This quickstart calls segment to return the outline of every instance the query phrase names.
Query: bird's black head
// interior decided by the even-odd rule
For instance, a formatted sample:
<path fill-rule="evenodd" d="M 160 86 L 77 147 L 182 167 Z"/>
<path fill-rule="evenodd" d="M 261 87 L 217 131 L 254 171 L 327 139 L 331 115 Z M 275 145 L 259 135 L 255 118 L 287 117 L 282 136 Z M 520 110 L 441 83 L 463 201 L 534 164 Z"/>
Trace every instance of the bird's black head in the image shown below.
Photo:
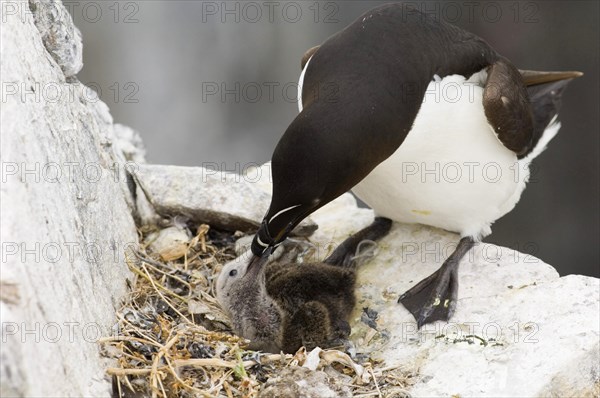
<path fill-rule="evenodd" d="M 296 226 L 310 214 L 349 190 L 370 172 L 384 157 L 379 154 L 372 156 L 375 151 L 360 138 L 360 134 L 352 130 L 351 117 L 346 117 L 341 120 L 327 116 L 341 114 L 339 107 L 344 104 L 312 102 L 290 124 L 274 150 L 271 161 L 272 181 L 272 197 L 270 206 L 252 243 L 251 249 L 255 256 L 268 256 L 277 245 L 284 241 Z M 344 138 L 348 134 L 355 137 L 357 142 Z"/>

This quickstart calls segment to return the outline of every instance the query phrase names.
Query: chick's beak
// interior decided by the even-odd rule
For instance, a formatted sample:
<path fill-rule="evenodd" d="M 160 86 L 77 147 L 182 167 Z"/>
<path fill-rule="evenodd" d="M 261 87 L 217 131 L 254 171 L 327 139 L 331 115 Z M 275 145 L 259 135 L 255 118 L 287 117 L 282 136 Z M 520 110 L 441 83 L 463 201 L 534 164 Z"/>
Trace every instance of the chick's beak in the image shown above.
<path fill-rule="evenodd" d="M 263 266 L 267 263 L 271 250 L 266 250 L 263 254 L 259 256 L 253 254 L 249 261 L 246 273 L 246 275 L 250 274 L 255 275 L 261 270 Z"/>

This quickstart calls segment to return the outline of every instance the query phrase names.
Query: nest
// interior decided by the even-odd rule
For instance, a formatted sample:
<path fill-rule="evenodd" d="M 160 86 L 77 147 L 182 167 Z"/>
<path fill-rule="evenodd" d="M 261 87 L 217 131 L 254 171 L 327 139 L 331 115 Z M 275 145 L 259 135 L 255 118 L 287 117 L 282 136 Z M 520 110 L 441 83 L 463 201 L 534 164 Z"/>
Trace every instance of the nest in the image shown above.
<path fill-rule="evenodd" d="M 406 388 L 414 383 L 415 374 L 398 367 L 384 367 L 370 359 L 358 364 L 342 351 L 316 349 L 309 353 L 302 348 L 295 354 L 268 354 L 247 350 L 248 341 L 232 334 L 229 319 L 217 303 L 214 284 L 224 264 L 235 258 L 235 240 L 239 235 L 218 231 L 204 225 L 185 227 L 194 233 L 193 238 L 167 248 L 158 253 L 151 252 L 146 242 L 149 235 L 157 232 L 158 228 L 141 228 L 139 251 L 126 253 L 126 261 L 134 276 L 133 281 L 128 281 L 131 291 L 124 304 L 116 313 L 118 321 L 111 336 L 100 340 L 103 355 L 117 361 L 117 365 L 106 369 L 112 380 L 114 397 L 258 397 L 267 380 L 280 374 L 284 369 L 303 366 L 313 370 L 322 370 L 342 381 L 354 397 L 395 397 L 408 396 Z"/>

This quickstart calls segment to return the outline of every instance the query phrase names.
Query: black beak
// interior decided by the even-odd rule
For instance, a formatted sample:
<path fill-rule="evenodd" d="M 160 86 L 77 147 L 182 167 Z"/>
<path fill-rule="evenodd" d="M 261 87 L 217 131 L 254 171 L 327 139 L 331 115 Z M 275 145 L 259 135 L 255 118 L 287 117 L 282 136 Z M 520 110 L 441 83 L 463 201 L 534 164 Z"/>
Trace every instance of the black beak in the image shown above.
<path fill-rule="evenodd" d="M 273 252 L 270 247 L 269 249 L 265 250 L 262 255 L 258 256 L 253 254 L 250 260 L 247 268 L 246 275 L 253 274 L 251 275 L 256 275 L 262 268 L 267 262 L 269 255 Z"/>
<path fill-rule="evenodd" d="M 289 234 L 293 229 L 308 213 L 295 218 L 290 222 L 280 225 L 275 225 L 274 230 L 279 232 L 274 236 L 271 235 L 269 225 L 267 221 L 267 215 L 263 220 L 260 227 L 255 235 L 251 245 L 251 250 L 254 255 L 259 257 L 270 255 L 280 243 L 286 239 Z"/>
<path fill-rule="evenodd" d="M 264 255 L 268 256 L 272 252 L 272 248 L 275 244 L 274 239 L 270 236 L 268 225 L 265 217 L 262 222 L 260 227 L 253 239 L 251 246 L 251 250 L 254 255 L 258 257 L 262 257 Z"/>

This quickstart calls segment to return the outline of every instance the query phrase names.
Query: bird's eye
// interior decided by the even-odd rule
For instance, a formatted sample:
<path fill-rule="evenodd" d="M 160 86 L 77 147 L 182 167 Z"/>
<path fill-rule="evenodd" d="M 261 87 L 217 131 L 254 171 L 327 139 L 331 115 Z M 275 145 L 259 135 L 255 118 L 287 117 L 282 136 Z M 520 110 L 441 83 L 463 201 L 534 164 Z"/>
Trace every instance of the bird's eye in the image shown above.
<path fill-rule="evenodd" d="M 233 276 L 232 277 L 237 275 L 237 271 L 238 270 L 234 269 L 229 272 L 229 276 Z"/>

